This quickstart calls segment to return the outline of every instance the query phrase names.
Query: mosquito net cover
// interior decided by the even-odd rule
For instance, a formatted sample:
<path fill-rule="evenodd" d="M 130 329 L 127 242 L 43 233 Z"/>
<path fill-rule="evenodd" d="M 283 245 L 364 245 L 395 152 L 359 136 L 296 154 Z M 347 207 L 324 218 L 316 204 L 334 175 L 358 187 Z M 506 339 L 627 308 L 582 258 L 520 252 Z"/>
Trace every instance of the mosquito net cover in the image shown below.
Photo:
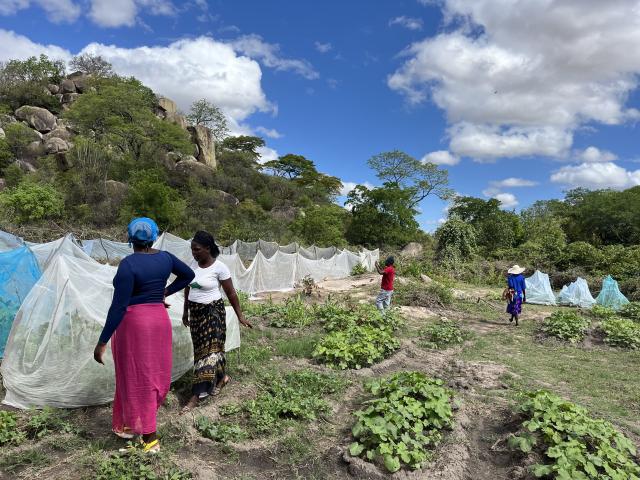
<path fill-rule="evenodd" d="M 559 304 L 563 305 L 576 306 L 584 308 L 590 308 L 597 302 L 590 293 L 588 285 L 586 281 L 579 276 L 576 281 L 567 286 L 563 287 L 557 299 Z"/>
<path fill-rule="evenodd" d="M 532 276 L 525 279 L 526 285 L 526 295 L 527 303 L 545 305 L 556 305 L 556 299 L 551 287 L 548 274 L 536 270 Z"/>
<path fill-rule="evenodd" d="M 620 292 L 618 284 L 609 274 L 603 281 L 602 288 L 596 299 L 597 304 L 617 310 L 629 302 L 629 300 Z"/>
<path fill-rule="evenodd" d="M 40 277 L 40 270 L 33 254 L 27 247 L 20 248 L 0 253 L 0 358 L 3 357 L 5 347 L 15 316 L 24 300 L 34 285 Z"/>

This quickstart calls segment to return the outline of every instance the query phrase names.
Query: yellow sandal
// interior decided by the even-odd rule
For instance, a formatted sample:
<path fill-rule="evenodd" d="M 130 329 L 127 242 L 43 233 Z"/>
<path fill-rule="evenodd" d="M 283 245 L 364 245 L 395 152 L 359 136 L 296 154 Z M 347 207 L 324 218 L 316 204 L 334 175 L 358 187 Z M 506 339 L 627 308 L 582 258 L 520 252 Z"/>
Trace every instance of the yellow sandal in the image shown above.
<path fill-rule="evenodd" d="M 148 443 L 140 439 L 139 443 L 129 442 L 127 447 L 118 449 L 119 453 L 129 453 L 142 447 L 142 452 L 145 453 L 155 454 L 160 452 L 160 446 L 158 438 Z"/>

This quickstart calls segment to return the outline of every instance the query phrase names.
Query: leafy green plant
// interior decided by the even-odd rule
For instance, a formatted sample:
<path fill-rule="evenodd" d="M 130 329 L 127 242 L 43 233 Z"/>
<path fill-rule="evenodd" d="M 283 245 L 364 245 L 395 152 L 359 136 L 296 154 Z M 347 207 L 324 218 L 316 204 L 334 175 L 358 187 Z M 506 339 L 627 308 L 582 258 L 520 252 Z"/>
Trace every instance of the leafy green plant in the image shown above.
<path fill-rule="evenodd" d="M 29 437 L 38 439 L 53 433 L 78 433 L 78 428 L 73 425 L 68 419 L 69 415 L 68 411 L 57 410 L 50 407 L 46 407 L 30 417 L 26 425 L 26 431 Z"/>
<path fill-rule="evenodd" d="M 590 324 L 589 320 L 582 317 L 575 312 L 571 311 L 556 311 L 551 316 L 546 318 L 543 323 L 542 329 L 545 334 L 573 343 L 581 341 L 584 337 L 586 331 Z"/>
<path fill-rule="evenodd" d="M 18 428 L 18 418 L 15 413 L 7 411 L 0 411 L 0 445 L 11 444 L 15 445 L 21 443 L 25 438 L 25 434 Z"/>
<path fill-rule="evenodd" d="M 372 305 L 368 304 L 358 304 L 353 306 L 339 305 L 329 301 L 325 305 L 316 307 L 316 315 L 323 320 L 325 329 L 328 333 L 318 342 L 312 356 L 321 362 L 342 369 L 353 368 L 358 369 L 375 363 L 387 357 L 399 347 L 400 343 L 394 334 L 394 330 L 398 328 L 404 321 L 395 309 L 388 310 L 381 312 Z"/>
<path fill-rule="evenodd" d="M 247 414 L 249 426 L 257 433 L 262 434 L 280 430 L 282 419 L 309 420 L 315 420 L 318 414 L 330 411 L 329 403 L 322 396 L 340 392 L 345 388 L 346 382 L 335 376 L 322 374 L 307 370 L 303 370 L 282 375 L 267 375 L 262 379 L 261 391 L 255 399 L 242 402 L 242 410 Z"/>
<path fill-rule="evenodd" d="M 600 325 L 600 329 L 605 333 L 605 342 L 612 346 L 629 349 L 636 349 L 640 348 L 640 325 L 632 320 L 624 318 L 614 318 L 605 319 Z"/>
<path fill-rule="evenodd" d="M 362 263 L 357 263 L 353 268 L 351 272 L 351 276 L 358 276 L 367 273 L 367 269 L 365 267 Z"/>
<path fill-rule="evenodd" d="M 632 302 L 627 304 L 622 307 L 618 313 L 621 317 L 627 318 L 640 323 L 640 302 Z"/>
<path fill-rule="evenodd" d="M 120 456 L 112 456 L 98 460 L 95 466 L 96 471 L 95 476 L 96 480 L 187 480 L 193 478 L 190 473 L 181 470 L 168 459 L 162 452 L 156 455 L 149 455 L 144 453 L 139 449 L 134 449 L 126 455 Z"/>
<path fill-rule="evenodd" d="M 401 372 L 388 377 L 368 383 L 365 388 L 376 397 L 365 402 L 365 408 L 354 413 L 357 420 L 352 429 L 352 433 L 355 440 L 350 447 L 350 455 L 355 456 L 363 456 L 370 461 L 382 460 L 386 469 L 391 472 L 396 472 L 404 465 L 414 469 L 422 468 L 431 458 L 431 451 L 442 440 L 442 430 L 451 428 L 453 424 L 453 414 L 451 406 L 452 393 L 443 386 L 443 381 L 431 379 L 421 372 Z"/>
<path fill-rule="evenodd" d="M 387 328 L 379 328 L 366 325 L 353 325 L 341 330 L 333 330 L 320 340 L 313 353 L 313 357 L 321 362 L 340 369 L 353 368 L 357 369 L 374 364 L 382 360 L 399 348 L 400 342 L 394 335 L 393 329 Z"/>
<path fill-rule="evenodd" d="M 285 299 L 284 303 L 280 305 L 274 306 L 273 310 L 264 315 L 269 319 L 269 325 L 274 327 L 283 328 L 299 328 L 307 326 L 313 322 L 314 320 L 311 310 L 300 295 Z"/>
<path fill-rule="evenodd" d="M 236 424 L 229 424 L 212 421 L 208 418 L 203 416 L 200 416 L 195 419 L 195 428 L 205 437 L 220 443 L 236 442 L 247 438 L 247 432 L 240 426 Z"/>
<path fill-rule="evenodd" d="M 611 308 L 604 306 L 596 304 L 590 311 L 591 315 L 595 318 L 601 320 L 606 320 L 611 318 L 615 316 L 617 312 Z"/>
<path fill-rule="evenodd" d="M 465 331 L 455 322 L 444 317 L 434 323 L 424 326 L 419 333 L 420 338 L 424 341 L 424 345 L 429 348 L 439 349 L 463 343 L 466 335 Z"/>
<path fill-rule="evenodd" d="M 532 472 L 537 478 L 544 477 L 563 479 L 640 479 L 640 466 L 635 462 L 636 449 L 632 441 L 619 432 L 607 421 L 592 418 L 584 408 L 563 399 L 547 391 L 541 390 L 524 394 L 519 409 L 525 417 L 520 434 L 509 439 L 510 446 L 527 454 L 537 447 L 544 455 L 545 461 L 531 466 Z"/>

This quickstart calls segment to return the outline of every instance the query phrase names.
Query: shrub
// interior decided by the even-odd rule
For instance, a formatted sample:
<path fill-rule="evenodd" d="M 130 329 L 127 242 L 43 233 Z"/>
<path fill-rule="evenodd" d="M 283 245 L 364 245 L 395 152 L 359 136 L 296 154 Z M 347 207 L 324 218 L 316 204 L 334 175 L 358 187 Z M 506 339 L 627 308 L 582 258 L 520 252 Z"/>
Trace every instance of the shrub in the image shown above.
<path fill-rule="evenodd" d="M 368 273 L 367 269 L 365 267 L 362 263 L 357 263 L 353 268 L 351 272 L 351 276 L 357 276 L 362 275 Z"/>
<path fill-rule="evenodd" d="M 285 328 L 300 328 L 310 325 L 314 320 L 311 309 L 300 295 L 288 298 L 281 304 L 274 304 L 272 301 L 264 304 L 256 304 L 250 308 L 251 314 L 261 317 L 267 320 L 272 327 Z"/>
<path fill-rule="evenodd" d="M 556 311 L 551 316 L 546 318 L 543 323 L 542 330 L 548 335 L 573 343 L 580 341 L 584 338 L 585 333 L 590 324 L 588 320 L 580 316 L 576 312 L 562 311 Z"/>
<path fill-rule="evenodd" d="M 153 218 L 158 224 L 161 229 L 166 230 L 177 227 L 183 221 L 186 205 L 178 192 L 167 185 L 160 170 L 143 170 L 133 174 L 126 200 L 121 210 L 122 221 L 130 221 L 132 217 L 145 216 Z"/>
<path fill-rule="evenodd" d="M 46 406 L 45 408 L 31 416 L 26 426 L 26 432 L 30 438 L 38 439 L 53 433 L 77 433 L 78 429 L 68 420 L 69 415 L 69 411 L 57 410 Z"/>
<path fill-rule="evenodd" d="M 346 330 L 346 329 L 357 326 L 368 326 L 383 329 L 389 329 L 394 330 L 398 328 L 403 324 L 404 320 L 399 314 L 397 309 L 389 309 L 383 312 L 379 310 L 373 305 L 369 303 L 350 305 L 345 304 L 341 305 L 326 302 L 325 304 L 315 307 L 316 317 L 322 320 L 326 331 Z"/>
<path fill-rule="evenodd" d="M 456 217 L 452 217 L 439 227 L 435 234 L 437 242 L 436 256 L 439 262 L 444 265 L 451 268 L 462 262 L 471 258 L 477 249 L 476 238 L 477 234 L 473 226 Z"/>
<path fill-rule="evenodd" d="M 95 480 L 187 480 L 193 478 L 191 474 L 180 469 L 162 452 L 156 455 L 151 455 L 143 453 L 141 449 L 134 449 L 126 455 L 118 455 L 100 459 L 95 464 Z"/>
<path fill-rule="evenodd" d="M 65 72 L 64 62 L 60 60 L 54 61 L 43 55 L 38 58 L 34 56 L 24 60 L 12 60 L 0 66 L 0 102 L 7 104 L 13 111 L 23 105 L 29 105 L 43 107 L 55 112 L 60 110 L 60 102 L 46 90 L 47 84 L 60 82 Z"/>
<path fill-rule="evenodd" d="M 629 349 L 636 349 L 640 348 L 640 324 L 628 319 L 620 318 L 608 318 L 601 323 L 600 327 L 605 335 L 605 342 L 611 346 Z"/>
<path fill-rule="evenodd" d="M 6 141 L 14 157 L 19 158 L 23 155 L 26 149 L 29 144 L 40 139 L 40 138 L 36 132 L 27 126 L 20 122 L 14 122 L 16 123 L 11 123 L 3 127 L 6 137 Z"/>
<path fill-rule="evenodd" d="M 0 175 L 4 173 L 4 171 L 14 160 L 14 155 L 9 144 L 5 138 L 0 138 Z"/>
<path fill-rule="evenodd" d="M 61 194 L 51 185 L 39 184 L 23 181 L 16 187 L 5 192 L 0 193 L 0 205 L 7 209 L 12 217 L 20 223 L 25 223 L 56 218 L 62 215 L 64 204 Z"/>
<path fill-rule="evenodd" d="M 403 464 L 413 469 L 419 469 L 432 458 L 431 450 L 441 442 L 442 430 L 451 428 L 453 424 L 453 414 L 451 406 L 452 395 L 450 391 L 444 388 L 442 380 L 434 380 L 419 372 L 400 372 L 389 377 L 373 381 L 365 387 L 375 398 L 367 402 L 365 408 L 353 413 L 357 420 L 352 429 L 352 433 L 355 440 L 350 447 L 350 455 L 355 456 L 363 456 L 370 461 L 381 460 L 389 472 L 397 472 Z"/>
<path fill-rule="evenodd" d="M 541 390 L 524 394 L 519 408 L 526 418 L 522 425 L 522 433 L 509 439 L 510 446 L 528 454 L 536 447 L 542 452 L 545 463 L 534 464 L 531 469 L 535 477 L 566 479 L 625 479 L 638 478 L 640 474 L 640 467 L 635 461 L 636 449 L 632 441 L 616 430 L 611 423 L 590 417 L 586 409 L 563 399 L 549 392 Z"/>
<path fill-rule="evenodd" d="M 443 317 L 436 322 L 425 326 L 419 332 L 420 338 L 425 342 L 424 345 L 428 347 L 437 349 L 446 348 L 450 346 L 462 344 L 465 339 L 465 333 L 458 323 Z"/>
<path fill-rule="evenodd" d="M 632 302 L 625 305 L 619 310 L 618 314 L 623 317 L 627 318 L 636 322 L 640 322 L 640 302 Z"/>
<path fill-rule="evenodd" d="M 428 283 L 410 282 L 405 285 L 399 284 L 395 287 L 394 294 L 395 301 L 400 305 L 427 307 L 443 307 L 451 304 L 454 298 L 452 289 L 436 281 Z"/>

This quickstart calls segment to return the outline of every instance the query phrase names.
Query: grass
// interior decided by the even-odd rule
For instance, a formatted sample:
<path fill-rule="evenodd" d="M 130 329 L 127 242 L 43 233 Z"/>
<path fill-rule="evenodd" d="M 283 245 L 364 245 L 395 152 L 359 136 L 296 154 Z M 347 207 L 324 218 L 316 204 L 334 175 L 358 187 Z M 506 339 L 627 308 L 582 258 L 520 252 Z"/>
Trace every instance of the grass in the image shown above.
<path fill-rule="evenodd" d="M 545 388 L 555 391 L 588 408 L 599 416 L 615 421 L 622 422 L 634 431 L 640 434 L 640 425 L 636 422 L 640 411 L 640 384 L 637 377 L 637 366 L 640 361 L 640 352 L 619 351 L 606 348 L 586 349 L 582 347 L 554 342 L 540 342 L 536 340 L 537 322 L 527 321 L 526 313 L 519 328 L 501 329 L 477 337 L 464 348 L 462 354 L 463 359 L 471 361 L 492 361 L 507 366 L 516 377 L 513 384 L 521 389 Z"/>
<path fill-rule="evenodd" d="M 299 358 L 311 358 L 316 344 L 322 335 L 316 333 L 309 336 L 294 336 L 287 338 L 279 339 L 274 342 L 274 351 L 276 356 Z"/>

